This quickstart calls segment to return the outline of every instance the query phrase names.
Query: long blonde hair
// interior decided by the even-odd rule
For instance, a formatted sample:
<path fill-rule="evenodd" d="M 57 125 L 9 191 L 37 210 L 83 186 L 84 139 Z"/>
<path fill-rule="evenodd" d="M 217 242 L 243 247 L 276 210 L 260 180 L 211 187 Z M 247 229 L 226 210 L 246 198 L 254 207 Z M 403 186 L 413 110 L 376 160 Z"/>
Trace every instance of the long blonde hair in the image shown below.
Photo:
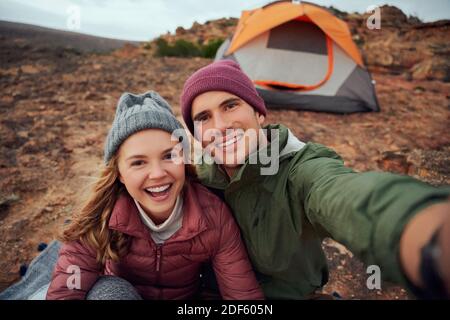
<path fill-rule="evenodd" d="M 126 190 L 119 180 L 119 174 L 117 162 L 117 154 L 111 158 L 111 159 L 101 170 L 97 180 L 94 182 L 92 190 L 79 211 L 74 216 L 71 222 L 63 231 L 59 238 L 62 242 L 79 241 L 84 245 L 88 246 L 96 251 L 96 257 L 97 263 L 104 265 L 108 259 L 117 261 L 127 252 L 128 246 L 128 236 L 116 230 L 111 230 L 108 226 L 112 211 L 117 200 Z"/>
<path fill-rule="evenodd" d="M 111 159 L 101 170 L 99 176 L 93 185 L 92 190 L 80 209 L 58 238 L 63 242 L 80 241 L 83 245 L 88 246 L 96 251 L 96 259 L 97 263 L 104 265 L 108 259 L 117 261 L 128 252 L 129 240 L 129 236 L 116 230 L 109 229 L 109 221 L 116 202 L 120 195 L 127 193 L 125 186 L 119 181 L 118 156 L 116 153 Z M 195 167 L 186 163 L 186 181 L 196 181 L 197 177 Z"/>

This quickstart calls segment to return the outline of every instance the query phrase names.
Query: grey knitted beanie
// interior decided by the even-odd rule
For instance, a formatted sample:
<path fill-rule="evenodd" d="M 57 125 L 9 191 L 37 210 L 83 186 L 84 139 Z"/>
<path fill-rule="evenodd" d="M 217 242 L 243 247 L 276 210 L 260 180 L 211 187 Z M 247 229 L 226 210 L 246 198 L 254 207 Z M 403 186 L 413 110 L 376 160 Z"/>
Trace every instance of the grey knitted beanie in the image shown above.
<path fill-rule="evenodd" d="M 113 123 L 106 140 L 104 152 L 104 160 L 106 164 L 117 151 L 122 143 L 130 136 L 135 133 L 147 129 L 160 129 L 166 131 L 171 134 L 177 129 L 184 129 L 177 131 L 179 140 L 187 143 L 187 137 L 184 128 L 174 115 L 169 104 L 156 92 L 150 91 L 143 94 L 137 95 L 129 93 L 123 93 L 118 102 L 115 117 Z"/>

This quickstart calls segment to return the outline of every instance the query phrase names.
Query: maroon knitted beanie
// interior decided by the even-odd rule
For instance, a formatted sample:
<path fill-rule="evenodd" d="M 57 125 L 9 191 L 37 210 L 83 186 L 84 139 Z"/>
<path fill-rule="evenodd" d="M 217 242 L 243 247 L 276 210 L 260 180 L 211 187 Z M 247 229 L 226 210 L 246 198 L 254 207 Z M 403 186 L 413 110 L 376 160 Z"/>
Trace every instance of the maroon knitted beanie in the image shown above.
<path fill-rule="evenodd" d="M 191 116 L 192 101 L 199 95 L 205 92 L 212 91 L 225 91 L 233 94 L 239 97 L 245 101 L 261 114 L 266 116 L 266 108 L 263 100 L 258 94 L 252 82 L 248 76 L 244 74 L 239 65 L 235 62 L 231 60 L 220 60 L 204 67 L 200 69 L 190 76 L 185 83 L 181 96 L 181 109 L 183 118 L 191 133 L 194 134 L 194 125 Z"/>

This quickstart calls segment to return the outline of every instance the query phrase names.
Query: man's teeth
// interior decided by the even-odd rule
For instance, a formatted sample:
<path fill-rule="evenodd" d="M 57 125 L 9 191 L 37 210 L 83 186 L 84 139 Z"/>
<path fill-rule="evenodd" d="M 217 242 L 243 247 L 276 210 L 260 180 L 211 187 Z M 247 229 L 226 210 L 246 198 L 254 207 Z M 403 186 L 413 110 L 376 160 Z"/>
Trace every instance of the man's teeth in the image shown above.
<path fill-rule="evenodd" d="M 147 191 L 152 192 L 162 192 L 166 190 L 170 187 L 170 184 L 166 184 L 168 185 L 165 185 L 157 187 L 150 188 L 146 188 Z"/>
<path fill-rule="evenodd" d="M 234 143 L 241 138 L 241 136 L 237 136 L 223 143 L 218 144 L 217 146 L 221 148 L 226 147 Z"/>
<path fill-rule="evenodd" d="M 234 138 L 232 139 L 225 142 L 226 143 L 219 144 L 220 147 L 225 147 L 232 144 L 236 141 L 236 138 Z"/>

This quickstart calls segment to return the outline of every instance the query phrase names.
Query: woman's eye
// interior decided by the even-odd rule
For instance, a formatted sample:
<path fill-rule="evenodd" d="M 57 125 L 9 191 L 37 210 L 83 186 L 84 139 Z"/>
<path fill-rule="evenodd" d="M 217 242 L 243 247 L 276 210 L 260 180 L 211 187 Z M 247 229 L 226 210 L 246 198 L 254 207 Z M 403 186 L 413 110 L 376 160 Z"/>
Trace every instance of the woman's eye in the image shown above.
<path fill-rule="evenodd" d="M 163 158 L 165 160 L 170 160 L 174 158 L 174 154 L 170 153 L 166 154 Z"/>
<path fill-rule="evenodd" d="M 137 161 L 133 161 L 131 164 L 131 166 L 136 167 L 134 166 L 139 166 L 145 163 L 143 162 L 145 161 L 139 160 L 135 160 Z"/>

